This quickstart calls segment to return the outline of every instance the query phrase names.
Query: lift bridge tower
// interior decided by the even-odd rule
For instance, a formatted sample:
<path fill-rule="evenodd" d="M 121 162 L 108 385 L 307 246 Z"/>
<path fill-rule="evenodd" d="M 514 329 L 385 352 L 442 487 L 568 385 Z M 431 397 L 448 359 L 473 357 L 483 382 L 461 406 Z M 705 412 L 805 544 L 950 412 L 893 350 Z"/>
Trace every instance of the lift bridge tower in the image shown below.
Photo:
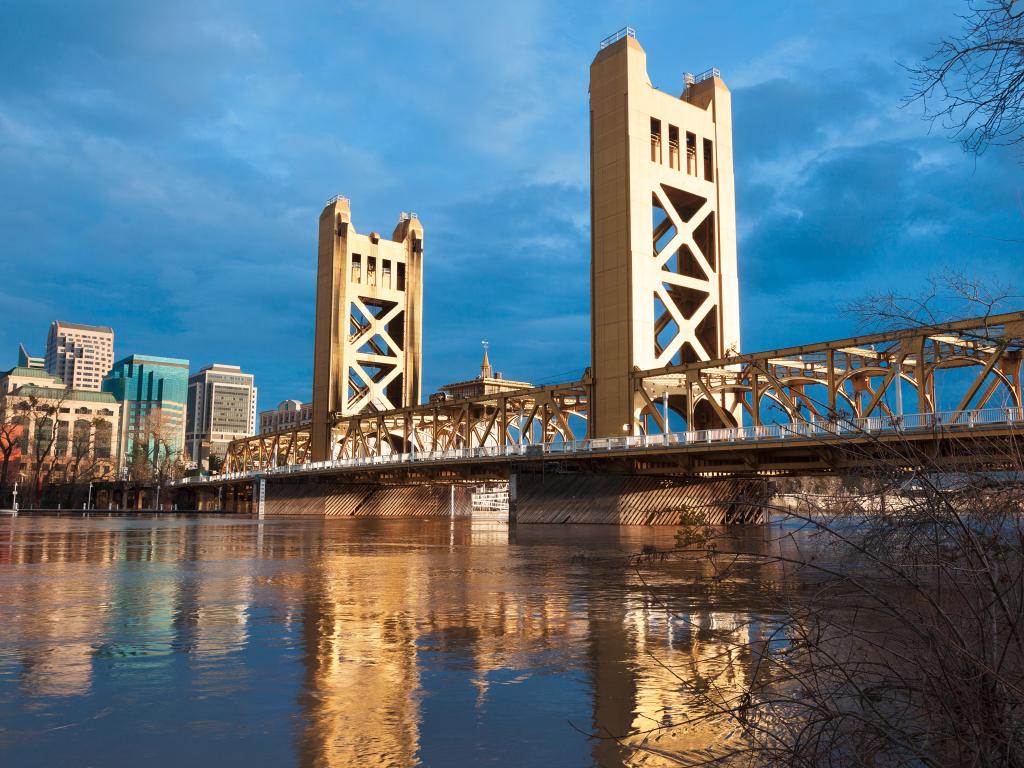
<path fill-rule="evenodd" d="M 319 225 L 313 384 L 313 404 L 310 451 L 313 462 L 332 458 L 334 440 L 333 426 L 340 418 L 367 411 L 384 411 L 419 404 L 421 389 L 423 227 L 415 214 L 403 213 L 390 238 L 382 237 L 379 233 L 359 234 L 352 223 L 349 199 L 338 196 L 327 203 L 320 216 Z"/>
<path fill-rule="evenodd" d="M 682 93 L 677 97 L 653 88 L 647 73 L 645 52 L 628 27 L 604 41 L 590 69 L 591 149 L 591 324 L 593 397 L 590 428 L 592 437 L 618 436 L 634 429 L 646 406 L 667 396 L 672 408 L 695 422 L 689 428 L 702 428 L 710 403 L 686 403 L 688 387 L 668 379 L 655 385 L 661 391 L 639 392 L 632 371 L 718 358 L 739 349 L 739 316 L 730 92 L 716 70 L 685 76 Z M 723 397 L 720 405 L 738 417 L 736 402 Z"/>

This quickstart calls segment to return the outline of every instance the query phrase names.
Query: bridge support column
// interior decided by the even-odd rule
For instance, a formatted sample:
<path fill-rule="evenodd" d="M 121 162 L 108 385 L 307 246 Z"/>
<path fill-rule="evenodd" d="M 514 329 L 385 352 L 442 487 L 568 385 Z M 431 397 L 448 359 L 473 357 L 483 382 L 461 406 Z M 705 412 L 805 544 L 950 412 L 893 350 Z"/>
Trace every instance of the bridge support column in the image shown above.
<path fill-rule="evenodd" d="M 509 524 L 513 524 L 517 522 L 517 512 L 518 508 L 517 501 L 517 489 L 518 485 L 517 481 L 518 475 L 514 472 L 509 475 L 508 486 L 509 495 L 508 498 L 508 520 Z"/>
<path fill-rule="evenodd" d="M 252 482 L 252 509 L 254 516 L 262 520 L 265 516 L 266 479 L 261 478 Z"/>
<path fill-rule="evenodd" d="M 523 473 L 514 476 L 516 523 L 558 523 L 636 525 L 678 525 L 689 522 L 713 524 L 757 523 L 766 521 L 768 484 L 761 480 L 688 480 L 642 476 L 627 476 L 591 473 L 548 473 L 543 474 Z M 510 519 L 512 514 L 512 480 L 510 480 Z"/>

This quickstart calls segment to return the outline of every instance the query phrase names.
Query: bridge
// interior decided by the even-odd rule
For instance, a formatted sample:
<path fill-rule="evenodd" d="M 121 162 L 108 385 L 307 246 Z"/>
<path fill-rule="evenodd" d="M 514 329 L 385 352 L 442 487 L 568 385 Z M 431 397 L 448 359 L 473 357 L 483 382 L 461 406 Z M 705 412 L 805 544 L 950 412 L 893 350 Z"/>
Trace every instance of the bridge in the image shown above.
<path fill-rule="evenodd" d="M 320 214 L 312 423 L 233 442 L 222 475 L 184 479 L 177 488 L 223 501 L 226 490 L 236 508 L 266 509 L 266 501 L 335 497 L 338 514 L 354 513 L 381 489 L 441 487 L 483 481 L 509 481 L 512 501 L 532 499 L 535 515 L 519 508 L 520 520 L 558 520 L 557 505 L 590 493 L 610 499 L 601 514 L 582 511 L 573 521 L 672 522 L 694 502 L 723 501 L 724 519 L 747 519 L 751 492 L 764 477 L 861 469 L 883 458 L 913 470 L 924 461 L 997 467 L 1022 423 L 1021 357 L 1024 346 L 1024 311 L 740 355 L 730 95 L 717 70 L 687 79 L 680 97 L 655 90 L 646 75 L 646 54 L 628 28 L 604 42 L 591 67 L 591 365 L 577 381 L 548 386 L 480 392 L 478 396 L 420 403 L 424 228 L 415 214 L 402 214 L 391 238 L 355 232 L 348 199 L 334 197 Z"/>

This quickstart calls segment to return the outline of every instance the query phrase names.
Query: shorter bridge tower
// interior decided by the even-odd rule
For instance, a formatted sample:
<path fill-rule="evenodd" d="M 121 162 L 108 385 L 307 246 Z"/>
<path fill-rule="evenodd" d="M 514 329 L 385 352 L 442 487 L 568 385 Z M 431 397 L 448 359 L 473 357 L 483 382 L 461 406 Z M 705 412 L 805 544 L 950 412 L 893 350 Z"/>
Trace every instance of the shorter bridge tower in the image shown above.
<path fill-rule="evenodd" d="M 327 203 L 320 216 L 319 229 L 311 446 L 312 461 L 332 459 L 334 440 L 333 425 L 342 417 L 370 411 L 383 411 L 420 404 L 421 387 L 423 228 L 416 215 L 403 213 L 389 240 L 374 232 L 358 234 L 351 222 L 349 199 L 338 196 Z"/>

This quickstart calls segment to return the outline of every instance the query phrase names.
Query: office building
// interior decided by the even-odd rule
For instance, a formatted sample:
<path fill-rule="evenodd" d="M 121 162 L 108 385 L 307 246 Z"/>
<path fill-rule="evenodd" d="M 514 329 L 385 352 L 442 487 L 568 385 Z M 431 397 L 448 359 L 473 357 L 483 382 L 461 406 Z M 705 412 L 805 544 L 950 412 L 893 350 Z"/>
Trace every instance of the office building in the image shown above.
<path fill-rule="evenodd" d="M 298 400 L 287 400 L 280 402 L 276 409 L 264 411 L 259 414 L 259 428 L 260 434 L 292 429 L 309 424 L 312 420 L 312 402 L 303 403 Z"/>
<path fill-rule="evenodd" d="M 204 368 L 189 378 L 188 389 L 186 433 L 186 447 L 191 458 L 201 467 L 213 455 L 221 459 L 225 457 L 229 441 L 250 436 L 255 433 L 257 391 L 252 374 L 244 373 L 239 366 L 213 364 Z"/>
<path fill-rule="evenodd" d="M 61 379 L 69 389 L 100 391 L 103 379 L 113 364 L 114 333 L 112 328 L 57 321 L 53 321 L 50 326 L 45 357 L 45 370 Z"/>
<path fill-rule="evenodd" d="M 185 447 L 185 425 L 189 364 L 187 360 L 143 355 L 132 355 L 116 362 L 102 383 L 103 391 L 111 393 L 122 406 L 122 415 L 119 439 L 119 452 L 123 465 L 129 465 L 138 460 L 148 460 L 152 465 L 181 458 Z"/>
<path fill-rule="evenodd" d="M 121 406 L 110 393 L 66 388 L 59 378 L 40 369 L 20 365 L 0 374 L 0 419 L 15 426 L 16 432 L 10 436 L 17 441 L 6 461 L 6 480 L 16 479 L 35 465 L 38 458 L 47 469 L 47 475 L 53 480 L 99 479 L 112 476 L 118 461 L 116 437 L 119 433 Z"/>
<path fill-rule="evenodd" d="M 19 344 L 18 358 L 17 367 L 45 370 L 45 357 L 36 357 L 29 355 L 23 344 Z"/>

